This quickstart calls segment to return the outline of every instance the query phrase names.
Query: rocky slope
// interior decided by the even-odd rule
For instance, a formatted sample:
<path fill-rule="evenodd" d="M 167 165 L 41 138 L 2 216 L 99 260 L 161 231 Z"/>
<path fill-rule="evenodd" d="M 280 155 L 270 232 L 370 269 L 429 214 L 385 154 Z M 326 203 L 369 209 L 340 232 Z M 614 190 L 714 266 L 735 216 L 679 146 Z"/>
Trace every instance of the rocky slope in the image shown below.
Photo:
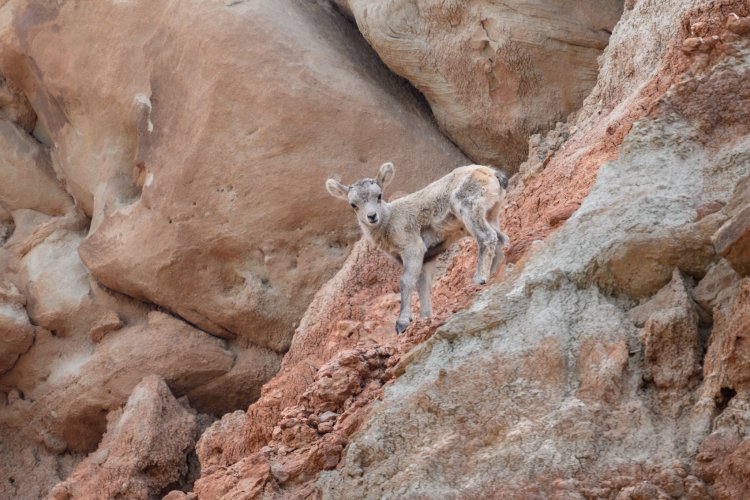
<path fill-rule="evenodd" d="M 509 252 L 519 263 L 467 310 L 454 316 L 420 347 L 388 353 L 385 374 L 355 368 L 368 359 L 364 352 L 342 351 L 327 364 L 300 367 L 285 363 L 279 376 L 244 416 L 236 415 L 203 436 L 200 457 L 206 467 L 194 490 L 199 498 L 318 496 L 325 498 L 742 498 L 747 487 L 744 482 L 747 409 L 744 330 L 742 265 L 722 257 L 747 254 L 742 212 L 749 201 L 744 187 L 750 170 L 747 105 L 750 40 L 745 31 L 747 7 L 739 3 L 642 2 L 629 6 L 606 51 L 599 82 L 576 119 L 545 136 L 531 139 L 531 154 L 515 184 L 505 218 L 515 245 Z M 393 345 L 376 333 L 388 323 L 368 323 L 350 312 L 344 322 L 314 303 L 308 312 L 318 330 L 301 327 L 295 339 L 320 346 L 339 341 L 340 332 L 358 332 L 362 350 Z M 369 272 L 356 254 L 336 279 L 358 284 Z M 329 407 L 313 398 L 331 384 L 345 400 L 344 407 Z M 374 304 L 333 281 L 325 296 L 355 298 L 354 304 Z M 618 72 L 620 58 L 643 60 L 637 71 Z M 566 220 L 583 200 L 575 215 L 547 241 L 533 246 Z M 367 404 L 379 388 L 385 381 L 383 402 Z M 460 263 L 447 271 L 443 280 L 460 278 Z M 470 252 L 455 255 L 455 263 L 472 262 Z M 297 351 L 321 352 L 295 343 L 287 360 Z M 348 385 L 350 365 L 362 383 Z M 722 249 L 722 234 L 727 234 L 735 250 Z M 456 296 L 442 282 L 434 293 Z M 408 334 L 425 338 L 419 323 Z M 319 469 L 334 469 L 312 484 Z M 288 382 L 307 372 L 305 382 Z M 353 309 L 336 305 L 338 315 Z M 340 463 L 333 464 L 347 441 Z M 660 35 L 642 44 L 656 30 Z"/>
<path fill-rule="evenodd" d="M 743 0 L 610 1 L 594 13 L 565 2 L 409 2 L 335 1 L 338 12 L 327 2 L 55 3 L 11 0 L 0 5 L 0 129 L 8 128 L 1 173 L 20 188 L 0 188 L 3 281 L 0 296 L 0 495 L 11 498 L 331 498 L 746 498 L 749 485 L 750 277 L 750 6 Z M 424 93 L 439 125 L 470 158 L 521 162 L 520 148 L 528 140 L 528 156 L 511 183 L 503 224 L 511 238 L 507 265 L 486 289 L 469 284 L 476 250 L 468 239 L 440 260 L 432 320 L 418 320 L 400 337 L 391 331 L 398 304 L 398 267 L 363 242 L 350 246 L 357 233 L 351 215 L 326 196 L 321 183 L 329 173 L 351 178 L 369 174 L 384 157 L 400 165 L 397 191 L 408 191 L 466 159 L 437 130 L 421 101 L 377 61 L 377 56 Z M 104 62 L 90 50 L 98 44 L 109 52 Z M 343 16 L 354 20 L 376 57 Z M 504 86 L 480 91 L 493 77 Z M 349 254 L 335 277 L 317 289 Z M 523 54 L 521 67 L 506 58 Z M 536 85 L 518 84 L 537 74 Z"/>

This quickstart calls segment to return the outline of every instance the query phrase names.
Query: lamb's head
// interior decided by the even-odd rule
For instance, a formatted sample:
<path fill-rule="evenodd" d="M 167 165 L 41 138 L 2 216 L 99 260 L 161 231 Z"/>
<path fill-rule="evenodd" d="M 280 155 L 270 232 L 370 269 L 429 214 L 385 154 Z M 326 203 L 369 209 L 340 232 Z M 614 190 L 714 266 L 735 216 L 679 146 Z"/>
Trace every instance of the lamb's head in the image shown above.
<path fill-rule="evenodd" d="M 373 179 L 368 178 L 360 180 L 349 186 L 329 178 L 326 183 L 326 188 L 332 196 L 346 200 L 354 209 L 360 224 L 364 227 L 375 229 L 382 223 L 388 205 L 383 200 L 383 190 L 393 179 L 395 171 L 392 163 L 385 163 L 380 168 L 377 178 Z"/>

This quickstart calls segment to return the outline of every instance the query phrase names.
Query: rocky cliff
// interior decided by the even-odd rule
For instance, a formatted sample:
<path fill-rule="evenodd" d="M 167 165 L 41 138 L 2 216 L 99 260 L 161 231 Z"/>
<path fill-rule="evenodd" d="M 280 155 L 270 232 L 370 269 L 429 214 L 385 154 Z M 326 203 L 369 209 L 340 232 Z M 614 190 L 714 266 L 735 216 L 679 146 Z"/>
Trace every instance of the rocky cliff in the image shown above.
<path fill-rule="evenodd" d="M 750 117 L 750 7 L 745 0 L 458 2 L 283 1 L 279 2 L 56 2 L 10 0 L 0 4 L 0 243 L 0 495 L 9 498 L 587 498 L 746 498 L 750 489 Z M 439 259 L 432 319 L 415 321 L 401 337 L 393 332 L 400 268 L 358 237 L 352 214 L 326 195 L 322 181 L 332 175 L 348 180 L 373 174 L 382 161 L 395 161 L 399 171 L 391 197 L 413 190 L 470 159 L 504 166 L 513 175 L 501 223 L 512 239 L 505 266 L 487 287 L 472 286 L 475 244 L 467 238 Z"/>

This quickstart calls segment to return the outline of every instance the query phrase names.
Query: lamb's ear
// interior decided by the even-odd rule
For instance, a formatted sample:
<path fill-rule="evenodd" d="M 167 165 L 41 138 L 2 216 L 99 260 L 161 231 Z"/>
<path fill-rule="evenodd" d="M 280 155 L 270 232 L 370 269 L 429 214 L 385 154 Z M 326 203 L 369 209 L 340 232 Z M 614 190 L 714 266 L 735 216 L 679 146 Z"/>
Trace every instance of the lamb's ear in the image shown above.
<path fill-rule="evenodd" d="M 348 193 L 350 189 L 350 186 L 345 185 L 333 179 L 328 179 L 326 182 L 326 188 L 331 196 L 345 200 L 348 200 Z"/>
<path fill-rule="evenodd" d="M 376 181 L 382 190 L 393 180 L 395 173 L 395 169 L 393 163 L 388 162 L 381 165 Z"/>

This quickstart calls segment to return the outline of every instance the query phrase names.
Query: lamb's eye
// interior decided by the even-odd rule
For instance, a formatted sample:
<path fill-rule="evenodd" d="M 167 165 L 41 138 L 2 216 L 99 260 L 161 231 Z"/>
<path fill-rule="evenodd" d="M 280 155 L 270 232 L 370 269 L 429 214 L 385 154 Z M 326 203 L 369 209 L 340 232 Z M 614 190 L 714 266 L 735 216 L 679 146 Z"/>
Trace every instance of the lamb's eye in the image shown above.
<path fill-rule="evenodd" d="M 352 208 L 357 209 L 357 205 L 353 203 L 350 204 Z"/>
<path fill-rule="evenodd" d="M 382 199 L 382 194 L 379 194 L 378 197 L 378 198 L 379 203 Z"/>

